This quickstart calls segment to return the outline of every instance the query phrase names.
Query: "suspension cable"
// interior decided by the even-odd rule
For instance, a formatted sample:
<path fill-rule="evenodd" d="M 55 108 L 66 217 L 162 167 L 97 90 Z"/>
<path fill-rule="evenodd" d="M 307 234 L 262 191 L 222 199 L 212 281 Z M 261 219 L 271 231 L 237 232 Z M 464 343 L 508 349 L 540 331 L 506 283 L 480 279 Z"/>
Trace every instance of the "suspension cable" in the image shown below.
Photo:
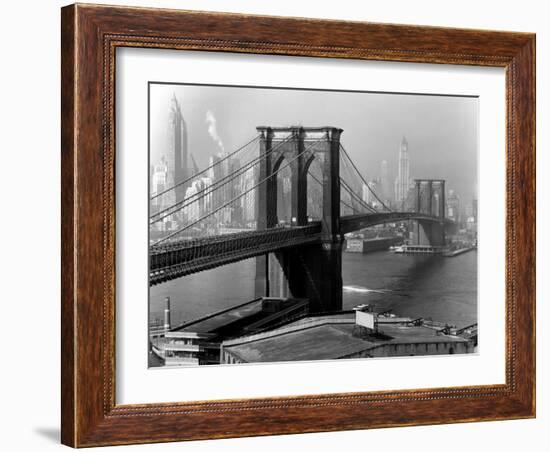
<path fill-rule="evenodd" d="M 354 213 L 355 215 L 355 213 L 359 211 L 358 210 L 357 208 L 349 205 L 349 204 L 342 200 L 339 201 L 345 206 L 351 209 Z"/>
<path fill-rule="evenodd" d="M 231 174 L 225 176 L 213 184 L 198 191 L 189 197 L 177 202 L 150 216 L 150 225 L 154 224 L 196 202 L 220 188 L 245 173 L 260 160 L 266 157 L 294 137 L 290 136 L 273 147 L 265 153 L 255 158 Z M 200 194 L 207 191 L 207 193 L 202 196 L 197 196 Z M 160 218 L 152 219 L 160 215 L 162 215 Z M 214 188 L 220 184 L 221 184 L 219 188 Z M 170 212 L 164 215 L 163 214 L 170 210 Z"/>
<path fill-rule="evenodd" d="M 341 183 L 346 191 L 358 200 L 360 204 L 367 208 L 367 209 L 373 213 L 378 213 L 378 212 L 374 207 L 370 206 L 357 195 L 341 177 L 340 179 Z"/>
<path fill-rule="evenodd" d="M 381 201 L 377 194 L 373 191 L 366 181 L 365 179 L 359 171 L 357 167 L 354 162 L 353 162 L 349 156 L 349 155 L 341 143 L 340 142 L 340 147 L 344 154 L 352 165 L 355 170 L 360 177 L 363 182 L 367 187 L 368 189 L 380 203 L 382 206 L 390 212 L 393 211 L 388 207 L 387 207 L 385 203 Z"/>
<path fill-rule="evenodd" d="M 158 245 L 163 242 L 179 234 L 185 230 L 190 228 L 195 225 L 199 223 L 205 219 L 223 209 L 238 199 L 242 197 L 259 186 L 263 183 L 277 175 L 280 171 L 287 167 L 293 162 L 315 145 L 319 143 L 322 139 L 317 139 L 319 140 L 314 141 L 308 146 L 285 164 L 279 167 L 277 171 L 266 177 L 256 184 L 243 192 L 229 201 L 220 206 L 213 211 L 205 215 L 191 223 L 183 227 L 161 239 L 152 244 L 153 247 Z"/>
<path fill-rule="evenodd" d="M 150 196 L 150 200 L 156 199 L 158 197 L 188 182 L 213 168 L 215 166 L 230 158 L 260 138 L 260 135 L 256 135 L 253 139 L 247 142 L 247 143 L 210 166 L 204 169 L 198 173 L 191 176 L 160 192 L 151 197 Z"/>
<path fill-rule="evenodd" d="M 349 193 L 357 198 L 361 205 L 365 207 L 373 213 L 378 213 L 375 209 L 364 202 L 364 201 L 357 197 L 357 194 L 354 193 L 344 179 L 340 177 L 341 184 L 344 184 L 344 189 Z M 308 176 L 313 177 L 311 178 L 321 186 L 324 184 L 312 173 L 308 171 Z M 356 212 L 358 212 L 357 208 L 349 205 L 348 203 L 341 199 L 340 198 L 340 202 L 349 208 Z"/>

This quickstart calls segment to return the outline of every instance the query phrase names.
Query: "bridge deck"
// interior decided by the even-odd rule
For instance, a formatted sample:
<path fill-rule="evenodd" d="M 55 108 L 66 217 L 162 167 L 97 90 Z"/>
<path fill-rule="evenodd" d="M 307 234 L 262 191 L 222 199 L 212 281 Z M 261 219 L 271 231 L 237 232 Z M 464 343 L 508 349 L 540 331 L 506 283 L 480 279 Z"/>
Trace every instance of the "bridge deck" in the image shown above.
<path fill-rule="evenodd" d="M 343 216 L 340 221 L 340 227 L 343 234 L 348 233 L 375 225 L 400 221 L 413 220 L 436 222 L 442 222 L 446 224 L 452 223 L 452 221 L 430 215 L 414 212 L 383 212 L 379 213 L 374 213 L 362 214 Z"/>
<path fill-rule="evenodd" d="M 305 226 L 297 227 L 279 227 L 271 229 L 235 233 L 199 239 L 183 240 L 159 246 L 153 246 L 150 250 L 150 285 L 153 285 L 190 274 L 275 251 L 288 247 L 302 245 L 318 241 L 321 230 L 321 225 L 318 221 Z"/>
<path fill-rule="evenodd" d="M 290 247 L 306 245 L 320 240 L 321 230 L 321 222 L 312 222 L 306 226 L 276 227 L 271 229 L 250 231 L 219 235 L 205 238 L 196 238 L 176 241 L 150 247 L 150 278 L 149 282 L 151 286 L 187 275 Z M 343 216 L 340 220 L 341 233 L 344 234 L 375 225 L 397 221 L 412 220 L 453 223 L 433 216 L 411 212 L 385 212 Z"/>

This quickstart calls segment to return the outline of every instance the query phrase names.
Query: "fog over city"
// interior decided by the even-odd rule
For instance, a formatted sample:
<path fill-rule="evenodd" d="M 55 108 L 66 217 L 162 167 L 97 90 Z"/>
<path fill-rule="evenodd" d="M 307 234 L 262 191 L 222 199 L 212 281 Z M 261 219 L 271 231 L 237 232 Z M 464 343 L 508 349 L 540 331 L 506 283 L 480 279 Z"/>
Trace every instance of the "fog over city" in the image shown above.
<path fill-rule="evenodd" d="M 394 181 L 397 174 L 399 148 L 402 137 L 406 137 L 410 160 L 410 173 L 412 178 L 427 178 L 434 177 L 446 179 L 448 189 L 453 189 L 464 199 L 475 199 L 477 187 L 478 98 L 469 97 L 306 90 L 289 90 L 264 88 L 150 84 L 150 158 L 153 165 L 167 148 L 167 129 L 170 101 L 173 96 L 177 97 L 188 132 L 188 153 L 194 157 L 200 169 L 208 166 L 209 157 L 221 151 L 231 152 L 255 136 L 257 125 L 278 126 L 302 125 L 306 127 L 335 126 L 344 129 L 341 141 L 361 171 L 369 179 L 379 177 L 381 160 L 387 160 L 390 181 Z"/>
<path fill-rule="evenodd" d="M 477 345 L 477 194 L 478 98 L 473 97 L 166 84 L 149 84 L 150 203 L 149 208 L 149 363 L 150 367 L 258 363 L 475 353 Z"/>

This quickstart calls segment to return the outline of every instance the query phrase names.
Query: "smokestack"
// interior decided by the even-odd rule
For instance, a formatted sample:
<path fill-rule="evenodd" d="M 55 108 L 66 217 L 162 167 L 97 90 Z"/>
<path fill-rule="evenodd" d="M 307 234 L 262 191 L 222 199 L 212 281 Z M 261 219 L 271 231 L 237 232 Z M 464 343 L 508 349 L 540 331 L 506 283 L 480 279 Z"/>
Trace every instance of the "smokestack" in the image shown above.
<path fill-rule="evenodd" d="M 170 312 L 170 297 L 166 297 L 165 299 L 164 320 L 164 327 L 165 331 L 169 331 L 171 327 Z"/>

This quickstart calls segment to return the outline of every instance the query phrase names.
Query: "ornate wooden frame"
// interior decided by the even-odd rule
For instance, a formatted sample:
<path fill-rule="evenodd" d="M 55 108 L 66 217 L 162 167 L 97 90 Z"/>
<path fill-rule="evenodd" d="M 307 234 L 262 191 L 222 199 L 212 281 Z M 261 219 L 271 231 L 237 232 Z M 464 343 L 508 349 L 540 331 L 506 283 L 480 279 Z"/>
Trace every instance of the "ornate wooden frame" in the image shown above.
<path fill-rule="evenodd" d="M 228 14 L 85 5 L 76 4 L 62 8 L 62 405 L 62 443 L 75 447 L 355 429 L 535 417 L 535 38 L 533 34 Z M 505 67 L 506 73 L 507 132 L 506 155 L 506 383 L 501 385 L 338 394 L 206 402 L 119 406 L 115 404 L 115 361 L 114 357 L 115 309 L 115 259 L 114 88 L 115 48 L 122 46 L 305 56 Z"/>

